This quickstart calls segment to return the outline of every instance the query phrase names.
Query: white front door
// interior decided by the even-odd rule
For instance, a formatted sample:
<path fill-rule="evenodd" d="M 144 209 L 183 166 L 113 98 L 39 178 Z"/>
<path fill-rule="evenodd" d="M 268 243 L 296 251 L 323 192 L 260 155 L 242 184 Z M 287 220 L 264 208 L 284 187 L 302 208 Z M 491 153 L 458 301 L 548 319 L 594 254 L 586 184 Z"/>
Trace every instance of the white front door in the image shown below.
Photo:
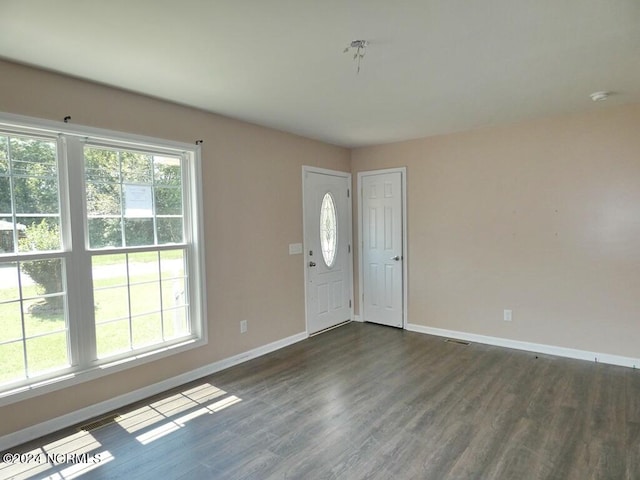
<path fill-rule="evenodd" d="M 403 327 L 404 311 L 404 273 L 403 266 L 405 259 L 403 236 L 404 229 L 403 220 L 403 170 L 382 173 L 368 172 L 360 175 L 361 205 L 360 209 L 362 241 L 361 254 L 362 320 L 397 327 Z"/>
<path fill-rule="evenodd" d="M 308 333 L 312 334 L 350 320 L 352 315 L 352 302 L 351 217 L 351 201 L 349 193 L 351 178 L 350 174 L 307 167 L 303 167 L 304 219 L 304 245 L 306 292 L 306 316 Z"/>

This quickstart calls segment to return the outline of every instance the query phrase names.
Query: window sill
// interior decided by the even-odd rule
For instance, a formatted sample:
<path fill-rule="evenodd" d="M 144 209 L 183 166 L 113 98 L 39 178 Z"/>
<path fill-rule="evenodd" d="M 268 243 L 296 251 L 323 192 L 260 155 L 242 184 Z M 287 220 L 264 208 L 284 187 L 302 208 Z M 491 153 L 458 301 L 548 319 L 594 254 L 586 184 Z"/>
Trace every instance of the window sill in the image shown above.
<path fill-rule="evenodd" d="M 99 365 L 80 371 L 62 373 L 58 376 L 28 385 L 0 392 L 0 407 L 4 406 L 80 384 L 149 363 L 180 353 L 185 352 L 206 345 L 208 341 L 204 338 L 191 339 L 175 344 L 159 348 L 150 352 L 146 352 L 109 363 Z"/>

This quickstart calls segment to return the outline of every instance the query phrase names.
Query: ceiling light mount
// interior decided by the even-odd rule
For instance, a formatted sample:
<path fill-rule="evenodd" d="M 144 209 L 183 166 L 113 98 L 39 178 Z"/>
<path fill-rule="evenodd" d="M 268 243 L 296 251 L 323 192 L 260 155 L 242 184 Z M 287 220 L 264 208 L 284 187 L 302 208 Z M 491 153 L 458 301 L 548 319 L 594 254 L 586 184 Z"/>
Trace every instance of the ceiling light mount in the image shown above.
<path fill-rule="evenodd" d="M 611 92 L 603 91 L 599 91 L 590 94 L 590 98 L 595 102 L 604 101 L 609 97 L 610 93 Z"/>
<path fill-rule="evenodd" d="M 352 50 L 354 51 L 353 60 L 357 62 L 357 71 L 359 74 L 360 68 L 360 63 L 366 52 L 366 49 L 369 44 L 368 40 L 354 40 L 344 49 L 343 53 L 346 53 Z"/>

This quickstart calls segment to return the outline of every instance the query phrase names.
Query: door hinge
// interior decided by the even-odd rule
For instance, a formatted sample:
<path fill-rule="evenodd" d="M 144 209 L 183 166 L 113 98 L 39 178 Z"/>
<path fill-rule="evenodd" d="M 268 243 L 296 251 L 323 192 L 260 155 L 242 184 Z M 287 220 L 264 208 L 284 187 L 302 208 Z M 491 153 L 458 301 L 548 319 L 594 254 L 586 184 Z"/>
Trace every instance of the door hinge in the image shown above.
<path fill-rule="evenodd" d="M 351 247 L 349 243 L 348 248 L 348 253 L 351 253 Z"/>
<path fill-rule="evenodd" d="M 350 189 L 347 189 L 347 196 L 349 199 L 350 195 Z"/>
<path fill-rule="evenodd" d="M 352 306 L 352 300 L 349 300 L 349 308 L 353 307 Z"/>

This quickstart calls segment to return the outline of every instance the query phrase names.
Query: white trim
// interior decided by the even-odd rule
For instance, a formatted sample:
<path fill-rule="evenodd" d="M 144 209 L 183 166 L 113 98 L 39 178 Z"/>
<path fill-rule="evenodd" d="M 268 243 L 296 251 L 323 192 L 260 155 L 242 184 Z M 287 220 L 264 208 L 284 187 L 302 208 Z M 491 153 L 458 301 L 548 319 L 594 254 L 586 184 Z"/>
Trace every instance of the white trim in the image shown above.
<path fill-rule="evenodd" d="M 354 315 L 353 320 L 353 321 L 357 322 L 361 322 L 362 323 L 363 321 L 361 315 Z"/>
<path fill-rule="evenodd" d="M 352 249 L 348 255 L 348 267 L 349 271 L 348 276 L 350 292 L 351 305 L 349 318 L 353 319 L 355 306 L 354 287 L 353 255 L 355 247 L 353 244 L 353 229 L 352 225 L 353 221 L 352 216 L 353 207 L 352 174 L 348 172 L 332 170 L 323 168 L 302 165 L 302 197 L 303 243 L 304 294 L 305 316 L 305 326 L 307 334 L 309 333 L 308 312 L 308 306 L 307 302 L 308 292 L 308 275 L 306 250 L 308 243 L 306 236 L 306 207 L 305 203 L 306 173 L 314 173 L 334 176 L 347 179 L 350 194 L 347 199 L 347 214 L 348 242 Z"/>
<path fill-rule="evenodd" d="M 430 327 L 414 324 L 408 324 L 406 328 L 409 331 L 438 336 L 457 339 L 490 345 L 558 356 L 563 357 L 589 361 L 633 368 L 640 368 L 640 358 L 627 357 L 616 355 L 562 347 L 551 345 L 528 342 L 463 332 Z"/>
<path fill-rule="evenodd" d="M 159 360 L 163 358 L 206 345 L 205 339 L 188 339 L 176 344 L 162 346 L 156 350 L 149 352 L 143 352 L 116 360 L 110 363 L 97 365 L 92 367 L 76 371 L 72 369 L 61 369 L 57 376 L 40 380 L 0 393 L 0 407 L 19 402 L 31 398 L 53 392 L 128 369 Z"/>
<path fill-rule="evenodd" d="M 363 218 L 362 215 L 362 177 L 366 176 L 399 172 L 401 175 L 402 197 L 402 225 L 403 247 L 402 275 L 403 281 L 403 329 L 408 329 L 409 322 L 408 313 L 408 260 L 409 256 L 408 247 L 407 224 L 407 167 L 398 167 L 385 169 L 357 172 L 357 179 L 358 205 L 357 213 L 358 223 L 358 263 L 359 289 L 358 293 L 359 297 L 360 317 L 362 317 L 363 303 L 362 287 L 363 283 L 363 261 L 362 248 L 363 244 L 362 229 Z M 363 318 L 359 321 L 366 321 Z"/>
<path fill-rule="evenodd" d="M 21 261 L 55 256 L 65 258 L 66 276 L 68 341 L 71 365 L 45 373 L 34 379 L 27 379 L 2 387 L 0 394 L 0 407 L 64 388 L 204 345 L 207 341 L 206 275 L 204 257 L 203 209 L 201 171 L 201 146 L 150 137 L 0 112 L 0 126 L 18 135 L 34 135 L 58 138 L 58 178 L 60 193 L 60 210 L 64 251 L 19 255 Z M 174 247 L 185 249 L 189 263 L 190 306 L 192 335 L 117 356 L 104 361 L 95 359 L 95 333 L 93 323 L 79 321 L 85 313 L 93 311 L 93 293 L 89 283 L 83 281 L 91 276 L 91 254 L 105 254 L 104 250 L 89 250 L 88 245 L 86 221 L 78 222 L 79 218 L 86 219 L 86 207 L 84 199 L 84 161 L 81 148 L 88 136 L 105 140 L 117 148 L 135 146 L 147 147 L 153 152 L 179 154 L 183 159 L 183 177 L 184 219 L 189 241 Z M 157 251 L 174 248 L 170 245 L 156 245 L 147 247 L 118 249 L 118 254 L 134 251 Z"/>
<path fill-rule="evenodd" d="M 335 176 L 346 178 L 345 177 L 351 178 L 351 173 L 346 171 L 333 170 L 324 168 L 304 165 L 302 167 L 303 171 L 303 175 L 305 172 L 312 173 L 316 173 Z"/>
<path fill-rule="evenodd" d="M 117 409 L 171 389 L 199 379 L 244 362 L 272 352 L 309 338 L 305 331 L 298 334 L 264 345 L 248 351 L 210 364 L 185 373 L 110 399 L 26 428 L 16 432 L 0 437 L 0 452 L 15 446 L 35 439 L 73 425 L 107 413 Z"/>
<path fill-rule="evenodd" d="M 197 145 L 193 153 L 193 161 L 189 170 L 189 180 L 191 184 L 190 197 L 189 201 L 191 210 L 189 232 L 197 256 L 189 266 L 191 275 L 195 284 L 200 286 L 196 294 L 196 302 L 193 314 L 202 319 L 198 324 L 200 338 L 208 344 L 208 303 L 207 288 L 205 242 L 204 225 L 204 206 L 201 146 Z"/>
<path fill-rule="evenodd" d="M 129 143 L 139 146 L 150 146 L 156 149 L 163 148 L 171 151 L 175 153 L 187 150 L 191 151 L 195 149 L 194 144 L 169 140 L 160 138 L 128 133 L 116 130 L 112 130 L 50 120 L 4 112 L 0 112 L 0 125 L 17 128 L 22 131 L 30 130 L 36 133 L 38 132 L 45 133 L 49 135 L 62 133 L 66 135 L 74 135 L 82 137 L 89 137 L 101 139 L 108 139 L 111 144 L 120 144 L 123 148 Z M 116 136 L 116 141 L 112 138 Z"/>

